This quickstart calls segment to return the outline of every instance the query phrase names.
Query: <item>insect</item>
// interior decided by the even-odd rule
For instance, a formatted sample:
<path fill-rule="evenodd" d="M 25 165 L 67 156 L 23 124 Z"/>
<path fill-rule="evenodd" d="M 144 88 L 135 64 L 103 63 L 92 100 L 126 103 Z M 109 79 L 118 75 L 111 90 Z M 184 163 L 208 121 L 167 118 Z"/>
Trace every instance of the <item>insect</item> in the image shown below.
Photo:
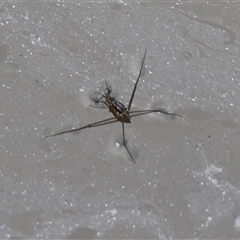
<path fill-rule="evenodd" d="M 133 157 L 126 144 L 125 135 L 124 123 L 131 123 L 131 118 L 142 115 L 145 115 L 150 113 L 159 112 L 168 115 L 181 117 L 180 115 L 173 113 L 169 113 L 166 111 L 162 109 L 139 110 L 131 111 L 130 112 L 132 103 L 136 90 L 142 71 L 147 51 L 147 49 L 146 48 L 143 58 L 137 80 L 135 84 L 128 104 L 127 108 L 120 102 L 116 100 L 112 95 L 111 97 L 111 91 L 106 82 L 106 90 L 104 94 L 98 93 L 97 94 L 101 95 L 101 97 L 97 99 L 94 100 L 95 103 L 102 103 L 106 105 L 106 106 L 113 115 L 114 117 L 99 121 L 86 125 L 82 127 L 69 130 L 57 133 L 47 136 L 47 138 L 72 132 L 83 130 L 83 129 L 96 127 L 113 123 L 117 122 L 121 122 L 122 123 L 123 145 L 127 151 L 130 156 L 133 163 L 137 163 L 136 162 Z"/>

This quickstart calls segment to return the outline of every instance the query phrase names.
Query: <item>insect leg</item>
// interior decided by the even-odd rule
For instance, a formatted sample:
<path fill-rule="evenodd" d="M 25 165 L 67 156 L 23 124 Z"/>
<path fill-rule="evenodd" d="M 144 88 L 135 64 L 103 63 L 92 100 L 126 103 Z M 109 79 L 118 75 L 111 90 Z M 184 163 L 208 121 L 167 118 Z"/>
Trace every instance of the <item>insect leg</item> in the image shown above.
<path fill-rule="evenodd" d="M 129 150 L 126 145 L 125 136 L 124 125 L 123 121 L 122 123 L 123 137 L 123 144 L 125 148 L 129 154 L 134 164 L 135 163 L 136 163 Z"/>
<path fill-rule="evenodd" d="M 94 108 L 102 108 L 107 109 L 109 107 L 103 106 L 99 106 L 99 107 L 91 105 L 88 105 Z"/>
<path fill-rule="evenodd" d="M 117 120 L 113 117 L 114 118 L 111 118 L 100 121 L 90 124 L 87 125 L 80 128 L 77 128 L 65 131 L 50 135 L 46 136 L 46 138 L 49 138 L 54 136 L 61 135 L 67 133 L 78 131 L 82 130 L 86 128 L 91 128 L 100 126 L 112 123 L 119 121 Z"/>
<path fill-rule="evenodd" d="M 129 112 L 131 107 L 131 106 L 134 96 L 137 86 L 138 82 L 140 78 L 143 67 L 144 62 L 147 51 L 147 48 L 146 48 L 143 58 L 141 66 L 137 80 L 134 86 L 134 88 L 129 102 L 128 106 L 127 110 L 128 109 Z"/>
<path fill-rule="evenodd" d="M 168 115 L 172 116 L 176 116 L 180 117 L 182 116 L 174 113 L 170 113 L 162 109 L 156 109 L 152 110 L 143 110 L 131 111 L 130 114 L 133 114 L 129 116 L 132 117 L 148 114 L 151 113 L 158 112 Z"/>
<path fill-rule="evenodd" d="M 96 92 L 93 93 L 98 94 L 102 96 L 98 99 L 93 99 L 94 102 L 97 103 L 103 98 L 105 98 L 107 97 L 103 94 Z"/>

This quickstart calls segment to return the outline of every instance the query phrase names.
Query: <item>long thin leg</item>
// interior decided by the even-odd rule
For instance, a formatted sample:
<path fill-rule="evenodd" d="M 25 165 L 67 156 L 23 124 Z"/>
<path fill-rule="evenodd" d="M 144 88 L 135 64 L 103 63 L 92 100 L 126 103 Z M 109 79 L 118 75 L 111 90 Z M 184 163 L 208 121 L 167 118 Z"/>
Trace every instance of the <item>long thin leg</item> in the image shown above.
<path fill-rule="evenodd" d="M 131 107 L 131 106 L 134 96 L 137 86 L 138 82 L 140 78 L 143 67 L 144 62 L 147 51 L 147 48 L 146 48 L 142 62 L 138 77 L 136 83 L 135 83 L 133 91 L 129 102 L 128 106 L 127 110 L 128 109 L 129 112 Z"/>
<path fill-rule="evenodd" d="M 134 159 L 131 154 L 126 145 L 125 136 L 124 125 L 123 121 L 122 123 L 123 137 L 123 144 L 126 149 L 128 152 L 134 164 L 135 163 L 136 163 Z"/>
<path fill-rule="evenodd" d="M 151 113 L 158 112 L 168 115 L 172 116 L 176 116 L 180 117 L 182 116 L 174 113 L 168 113 L 167 111 L 159 109 L 156 109 L 152 110 L 142 110 L 130 111 L 130 114 L 133 114 L 129 116 L 132 117 L 148 114 Z"/>
<path fill-rule="evenodd" d="M 51 135 L 46 136 L 46 138 L 49 138 L 54 136 L 61 135 L 67 133 L 78 131 L 82 130 L 86 128 L 91 128 L 100 126 L 112 123 L 119 121 L 117 120 L 113 117 L 113 118 L 106 119 L 101 121 L 90 124 L 87 125 L 80 128 L 77 128 L 65 131 Z"/>

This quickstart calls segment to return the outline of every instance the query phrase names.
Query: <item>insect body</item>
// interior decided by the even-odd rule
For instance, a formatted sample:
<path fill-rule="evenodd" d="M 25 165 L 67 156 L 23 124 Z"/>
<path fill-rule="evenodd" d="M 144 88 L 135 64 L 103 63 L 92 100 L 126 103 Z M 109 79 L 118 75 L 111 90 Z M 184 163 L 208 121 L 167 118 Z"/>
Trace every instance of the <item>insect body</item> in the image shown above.
<path fill-rule="evenodd" d="M 147 51 L 147 49 L 146 48 L 143 58 L 141 66 L 138 77 L 133 89 L 127 108 L 120 102 L 115 99 L 115 98 L 111 96 L 111 90 L 106 83 L 106 91 L 104 94 L 98 93 L 96 93 L 102 96 L 98 99 L 95 99 L 94 102 L 98 104 L 98 103 L 102 103 L 105 104 L 114 117 L 92 123 L 82 127 L 69 130 L 47 136 L 47 138 L 68 133 L 82 130 L 86 128 L 91 128 L 117 122 L 122 122 L 123 144 L 125 148 L 129 154 L 133 163 L 136 163 L 131 153 L 127 147 L 126 145 L 125 136 L 124 123 L 131 123 L 131 118 L 134 117 L 151 113 L 156 112 L 160 112 L 168 115 L 181 117 L 180 115 L 173 113 L 169 113 L 166 111 L 162 109 L 142 110 L 130 111 L 135 92 L 140 78 L 143 67 L 143 66 Z"/>
<path fill-rule="evenodd" d="M 115 99 L 115 98 L 111 96 L 111 91 L 106 82 L 107 91 L 104 95 L 102 94 L 101 93 L 102 97 L 96 100 L 93 101 L 96 103 L 103 103 L 109 108 L 109 112 L 111 112 L 118 121 L 126 123 L 131 123 L 130 118 L 129 112 L 123 104 Z M 102 98 L 105 98 L 105 101 L 101 101 Z"/>

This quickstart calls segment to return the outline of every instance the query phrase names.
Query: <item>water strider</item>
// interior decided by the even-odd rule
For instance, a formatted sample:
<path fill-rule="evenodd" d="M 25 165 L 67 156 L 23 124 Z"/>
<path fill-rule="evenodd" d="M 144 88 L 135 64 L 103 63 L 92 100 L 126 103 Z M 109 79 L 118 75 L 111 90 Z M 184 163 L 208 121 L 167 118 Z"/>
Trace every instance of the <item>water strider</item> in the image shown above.
<path fill-rule="evenodd" d="M 94 100 L 95 103 L 101 103 L 105 104 L 114 117 L 113 117 L 103 120 L 86 125 L 82 127 L 69 130 L 61 132 L 47 136 L 47 138 L 72 132 L 83 130 L 83 129 L 96 127 L 108 124 L 118 122 L 122 122 L 123 144 L 125 148 L 129 154 L 133 163 L 136 163 L 131 153 L 127 147 L 125 139 L 125 136 L 124 123 L 131 123 L 131 118 L 134 117 L 151 113 L 158 112 L 168 115 L 181 117 L 180 115 L 173 113 L 169 113 L 166 111 L 161 109 L 143 110 L 130 111 L 135 92 L 140 78 L 144 63 L 147 51 L 147 49 L 146 48 L 143 58 L 141 66 L 136 83 L 135 83 L 127 108 L 120 102 L 115 99 L 115 98 L 111 96 L 111 90 L 106 83 L 106 90 L 104 94 L 96 93 L 101 95 L 102 96 L 98 99 Z"/>

